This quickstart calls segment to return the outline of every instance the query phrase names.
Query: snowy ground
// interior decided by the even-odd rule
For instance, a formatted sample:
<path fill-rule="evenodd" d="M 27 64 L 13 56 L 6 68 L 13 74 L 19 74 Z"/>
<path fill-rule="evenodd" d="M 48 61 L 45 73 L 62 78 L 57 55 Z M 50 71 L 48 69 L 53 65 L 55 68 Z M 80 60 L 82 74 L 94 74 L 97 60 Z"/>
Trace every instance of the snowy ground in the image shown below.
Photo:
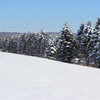
<path fill-rule="evenodd" d="M 26 56 L 18 55 L 7 53 L 1 53 L 0 51 L 0 100 L 100 100 L 100 71 L 99 69 L 89 68 L 75 65 L 60 63 L 62 62 L 57 62 L 44 59 L 40 58 L 30 57 Z"/>

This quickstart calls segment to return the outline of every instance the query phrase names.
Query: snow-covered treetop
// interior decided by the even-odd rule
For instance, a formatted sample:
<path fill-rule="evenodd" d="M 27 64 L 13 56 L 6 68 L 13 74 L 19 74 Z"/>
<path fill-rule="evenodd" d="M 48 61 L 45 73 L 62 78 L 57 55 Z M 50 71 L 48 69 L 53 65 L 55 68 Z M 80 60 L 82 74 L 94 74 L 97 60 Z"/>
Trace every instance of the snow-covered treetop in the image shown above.
<path fill-rule="evenodd" d="M 100 24 L 100 16 L 98 19 L 98 24 Z"/>
<path fill-rule="evenodd" d="M 91 27 L 92 26 L 90 21 L 89 21 L 86 23 L 88 24 L 86 25 Z"/>
<path fill-rule="evenodd" d="M 37 33 L 38 37 L 38 39 L 43 38 L 45 38 L 46 40 L 47 34 L 42 28 L 40 31 L 40 32 Z"/>
<path fill-rule="evenodd" d="M 44 33 L 44 30 L 42 29 L 41 28 L 40 33 Z"/>
<path fill-rule="evenodd" d="M 69 23 L 65 23 L 62 28 L 64 29 L 62 30 L 66 32 L 67 31 L 71 32 L 71 30 L 68 24 Z"/>
<path fill-rule="evenodd" d="M 85 29 L 87 33 L 93 33 L 94 30 L 92 26 L 90 20 L 87 24 L 87 27 Z"/>
<path fill-rule="evenodd" d="M 85 25 L 85 23 L 81 22 L 80 28 L 84 29 Z"/>
<path fill-rule="evenodd" d="M 42 34 L 46 34 L 46 33 L 42 28 L 39 33 Z"/>
<path fill-rule="evenodd" d="M 99 17 L 96 23 L 95 29 L 98 29 L 96 30 L 100 29 L 100 17 Z"/>

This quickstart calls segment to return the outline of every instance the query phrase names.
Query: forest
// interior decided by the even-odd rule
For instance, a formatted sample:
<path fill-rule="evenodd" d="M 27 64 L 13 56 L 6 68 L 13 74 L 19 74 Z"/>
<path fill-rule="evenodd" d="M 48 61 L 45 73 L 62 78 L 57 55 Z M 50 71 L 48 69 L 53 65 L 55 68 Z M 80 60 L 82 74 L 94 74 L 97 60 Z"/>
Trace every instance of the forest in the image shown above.
<path fill-rule="evenodd" d="M 46 31 L 45 33 L 42 29 L 40 32 L 36 33 L 30 33 L 32 32 L 27 33 L 12 35 L 8 35 L 0 36 L 0 51 L 4 52 L 8 52 L 13 53 L 26 55 L 39 57 L 46 58 L 53 60 L 59 61 L 67 63 L 72 63 L 77 64 L 94 67 L 99 68 L 100 68 L 100 18 L 98 18 L 96 23 L 95 27 L 92 27 L 92 25 L 90 21 L 87 22 L 87 24 L 81 23 L 77 32 L 76 36 L 74 37 L 71 31 L 70 27 L 67 22 L 64 24 L 60 33 L 57 37 L 50 36 Z"/>

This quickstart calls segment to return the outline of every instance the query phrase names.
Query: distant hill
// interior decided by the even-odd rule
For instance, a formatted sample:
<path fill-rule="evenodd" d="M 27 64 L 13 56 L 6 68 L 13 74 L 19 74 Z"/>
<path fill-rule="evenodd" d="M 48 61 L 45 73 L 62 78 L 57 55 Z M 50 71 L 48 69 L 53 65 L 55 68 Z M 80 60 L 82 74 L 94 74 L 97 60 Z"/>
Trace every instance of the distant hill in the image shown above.
<path fill-rule="evenodd" d="M 18 35 L 22 33 L 14 32 L 0 32 L 0 37 L 3 36 L 16 35 Z"/>
<path fill-rule="evenodd" d="M 5 36 L 9 36 L 14 35 L 12 36 L 21 34 L 23 33 L 13 32 L 0 32 L 0 37 Z M 55 38 L 59 36 L 60 32 L 47 32 L 50 36 Z M 73 36 L 76 37 L 76 35 L 77 34 L 73 33 Z"/>

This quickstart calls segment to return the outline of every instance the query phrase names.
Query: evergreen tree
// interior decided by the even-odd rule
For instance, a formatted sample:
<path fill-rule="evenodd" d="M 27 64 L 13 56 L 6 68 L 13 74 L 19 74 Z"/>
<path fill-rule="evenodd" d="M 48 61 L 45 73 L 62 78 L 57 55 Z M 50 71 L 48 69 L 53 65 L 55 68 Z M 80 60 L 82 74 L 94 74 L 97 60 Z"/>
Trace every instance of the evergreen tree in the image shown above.
<path fill-rule="evenodd" d="M 98 18 L 98 22 L 97 20 L 95 28 L 93 35 L 92 34 L 91 45 L 92 43 L 91 48 L 92 48 L 90 56 L 91 60 L 95 65 L 95 67 L 99 67 L 100 69 L 100 18 Z"/>
<path fill-rule="evenodd" d="M 10 36 L 9 38 L 9 42 L 7 50 L 8 50 L 8 52 L 14 53 L 18 53 L 18 38 L 15 36 Z"/>
<path fill-rule="evenodd" d="M 5 36 L 2 41 L 2 51 L 4 52 L 8 52 L 9 39 L 9 37 Z"/>
<path fill-rule="evenodd" d="M 42 30 L 36 35 L 37 39 L 36 43 L 37 45 L 37 55 L 40 57 L 46 57 L 46 51 L 49 45 L 49 35 L 45 32 Z"/>
<path fill-rule="evenodd" d="M 90 20 L 87 24 L 87 28 L 86 26 L 85 31 L 84 37 L 82 41 L 83 45 L 83 52 L 86 64 L 86 65 L 90 65 L 89 64 L 90 57 L 89 56 L 91 52 L 92 48 L 91 49 L 92 45 L 91 42 L 90 42 L 92 38 L 93 34 L 93 30 Z"/>
<path fill-rule="evenodd" d="M 21 54 L 25 54 L 26 46 L 26 34 L 24 33 L 25 34 L 21 34 L 19 38 L 19 45 L 18 46 L 20 55 Z"/>
<path fill-rule="evenodd" d="M 0 51 L 2 51 L 3 45 L 3 39 L 4 38 L 0 37 Z"/>
<path fill-rule="evenodd" d="M 36 41 L 37 43 L 36 36 L 34 33 L 28 33 L 26 37 L 26 45 L 25 54 L 33 56 L 36 56 L 37 52 L 37 45 Z"/>
<path fill-rule="evenodd" d="M 91 26 L 91 22 L 88 22 L 86 28 L 84 24 L 81 24 L 79 31 L 78 31 L 76 39 L 78 47 L 78 56 L 83 62 L 84 63 L 87 65 L 89 65 L 89 57 L 91 49 L 91 45 L 90 41 L 93 33 L 93 28 Z"/>
<path fill-rule="evenodd" d="M 96 23 L 95 29 L 98 30 L 100 29 L 100 18 L 98 18 L 98 21 Z"/>
<path fill-rule="evenodd" d="M 49 39 L 49 43 L 48 47 L 46 51 L 46 58 L 54 60 L 56 59 L 56 45 L 54 40 L 53 37 L 50 37 Z"/>
<path fill-rule="evenodd" d="M 72 58 L 73 58 L 73 37 L 71 33 L 71 31 L 67 23 L 65 25 L 64 23 L 63 30 L 61 32 L 60 36 L 58 40 L 57 47 L 57 58 L 59 61 L 68 62 L 70 63 Z"/>
<path fill-rule="evenodd" d="M 82 23 L 80 26 L 78 32 L 77 30 L 76 40 L 75 38 L 76 42 L 77 51 L 76 49 L 77 56 L 76 57 L 81 61 L 83 57 L 83 55 L 81 51 L 82 51 L 82 40 L 84 36 L 85 25 Z"/>

